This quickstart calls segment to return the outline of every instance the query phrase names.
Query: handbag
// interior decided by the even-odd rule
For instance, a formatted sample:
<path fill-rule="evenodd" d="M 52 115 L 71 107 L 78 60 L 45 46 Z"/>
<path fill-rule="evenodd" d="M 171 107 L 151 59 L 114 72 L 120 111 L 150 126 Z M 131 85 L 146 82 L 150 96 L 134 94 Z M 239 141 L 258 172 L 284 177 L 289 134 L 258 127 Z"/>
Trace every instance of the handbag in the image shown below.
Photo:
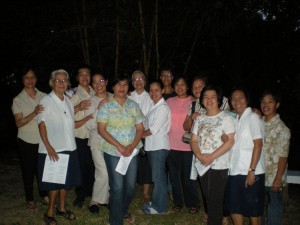
<path fill-rule="evenodd" d="M 182 139 L 182 141 L 185 143 L 190 144 L 191 139 L 192 135 L 193 134 L 189 131 L 187 131 L 183 134 Z M 196 101 L 192 102 L 191 116 L 195 111 Z"/>

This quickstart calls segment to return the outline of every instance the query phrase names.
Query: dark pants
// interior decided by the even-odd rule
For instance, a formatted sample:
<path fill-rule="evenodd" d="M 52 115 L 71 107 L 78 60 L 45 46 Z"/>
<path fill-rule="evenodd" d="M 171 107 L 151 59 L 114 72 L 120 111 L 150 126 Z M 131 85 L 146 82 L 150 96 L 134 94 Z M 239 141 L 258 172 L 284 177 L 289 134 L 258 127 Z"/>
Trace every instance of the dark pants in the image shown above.
<path fill-rule="evenodd" d="M 223 215 L 224 201 L 224 196 L 226 183 L 228 176 L 228 169 L 220 170 L 209 169 L 200 179 L 201 184 L 204 196 L 206 200 L 207 207 L 208 221 L 207 225 L 218 225 L 222 224 Z"/>
<path fill-rule="evenodd" d="M 82 180 L 82 185 L 76 188 L 76 194 L 78 199 L 84 200 L 84 198 L 88 196 L 92 196 L 92 192 L 94 181 L 95 166 L 92 158 L 92 154 L 90 148 L 87 144 L 88 143 L 88 139 L 84 139 L 76 138 L 77 152 L 79 161 Z"/>
<path fill-rule="evenodd" d="M 175 206 L 183 207 L 183 202 L 187 208 L 195 207 L 199 207 L 200 203 L 198 190 L 197 187 L 197 180 L 191 180 L 190 177 L 192 161 L 193 153 L 190 151 L 181 151 L 171 150 L 168 155 L 167 160 L 167 164 L 169 172 L 171 185 L 172 185 L 172 189 L 173 201 Z"/>
<path fill-rule="evenodd" d="M 22 175 L 23 182 L 25 193 L 26 201 L 33 201 L 34 199 L 33 192 L 33 188 L 34 178 L 35 176 L 37 180 L 37 170 L 38 148 L 38 144 L 31 144 L 26 142 L 21 139 L 18 139 L 18 155 L 20 160 L 20 164 Z M 46 197 L 48 193 L 43 191 L 39 191 L 40 198 L 41 197 Z"/>

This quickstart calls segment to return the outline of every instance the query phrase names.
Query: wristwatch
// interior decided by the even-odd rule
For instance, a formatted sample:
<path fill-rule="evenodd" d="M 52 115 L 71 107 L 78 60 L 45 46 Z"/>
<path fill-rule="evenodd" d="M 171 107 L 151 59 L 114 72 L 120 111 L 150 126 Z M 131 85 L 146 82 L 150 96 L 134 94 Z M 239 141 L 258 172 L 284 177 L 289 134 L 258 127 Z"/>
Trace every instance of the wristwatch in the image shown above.
<path fill-rule="evenodd" d="M 249 172 L 255 171 L 255 169 L 249 168 L 248 171 Z"/>

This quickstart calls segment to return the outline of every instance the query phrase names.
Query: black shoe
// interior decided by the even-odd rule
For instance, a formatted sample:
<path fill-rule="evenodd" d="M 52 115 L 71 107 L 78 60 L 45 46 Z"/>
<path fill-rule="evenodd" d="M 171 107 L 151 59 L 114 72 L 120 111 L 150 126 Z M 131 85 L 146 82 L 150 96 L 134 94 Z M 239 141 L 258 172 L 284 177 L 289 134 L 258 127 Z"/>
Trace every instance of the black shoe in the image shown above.
<path fill-rule="evenodd" d="M 89 211 L 93 214 L 99 214 L 99 207 L 96 205 L 92 205 L 90 206 L 89 207 Z"/>
<path fill-rule="evenodd" d="M 73 206 L 76 208 L 82 208 L 84 200 L 79 198 L 76 198 L 73 202 Z"/>

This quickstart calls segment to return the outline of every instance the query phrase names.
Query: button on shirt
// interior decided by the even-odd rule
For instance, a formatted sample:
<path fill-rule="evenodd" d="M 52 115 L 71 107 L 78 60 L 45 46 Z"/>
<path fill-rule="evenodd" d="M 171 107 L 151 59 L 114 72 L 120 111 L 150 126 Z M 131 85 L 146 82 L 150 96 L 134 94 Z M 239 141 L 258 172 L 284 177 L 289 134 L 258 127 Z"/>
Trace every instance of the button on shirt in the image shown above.
<path fill-rule="evenodd" d="M 232 152 L 230 164 L 230 172 L 229 170 L 230 175 L 247 175 L 250 165 L 253 152 L 254 144 L 253 140 L 260 139 L 264 139 L 264 126 L 263 122 L 256 113 L 252 112 L 252 110 L 249 106 L 243 113 L 241 117 L 237 116 L 235 120 L 235 127 L 236 131 L 235 136 L 235 143 L 232 149 Z M 265 173 L 264 153 L 262 150 L 260 158 L 255 169 L 255 174 L 261 174 Z"/>
<path fill-rule="evenodd" d="M 170 129 L 171 123 L 171 113 L 168 105 L 162 97 L 156 104 L 152 103 L 150 110 L 148 114 L 144 123 L 145 127 L 145 130 L 150 129 L 152 135 L 146 137 L 145 140 L 145 150 L 148 151 L 152 151 L 159 150 L 163 149 L 170 150 L 169 136 L 168 134 Z"/>
<path fill-rule="evenodd" d="M 69 98 L 65 95 L 63 101 L 57 97 L 57 96 L 53 91 L 41 100 L 41 104 L 45 107 L 44 111 L 38 115 L 38 122 L 44 121 L 46 126 L 48 139 L 51 145 L 55 150 L 57 152 L 68 151 L 72 151 L 76 149 L 75 136 L 74 112 L 74 108 Z M 42 140 L 40 140 L 39 147 L 39 153 L 43 153 L 47 154 L 47 150 Z"/>

